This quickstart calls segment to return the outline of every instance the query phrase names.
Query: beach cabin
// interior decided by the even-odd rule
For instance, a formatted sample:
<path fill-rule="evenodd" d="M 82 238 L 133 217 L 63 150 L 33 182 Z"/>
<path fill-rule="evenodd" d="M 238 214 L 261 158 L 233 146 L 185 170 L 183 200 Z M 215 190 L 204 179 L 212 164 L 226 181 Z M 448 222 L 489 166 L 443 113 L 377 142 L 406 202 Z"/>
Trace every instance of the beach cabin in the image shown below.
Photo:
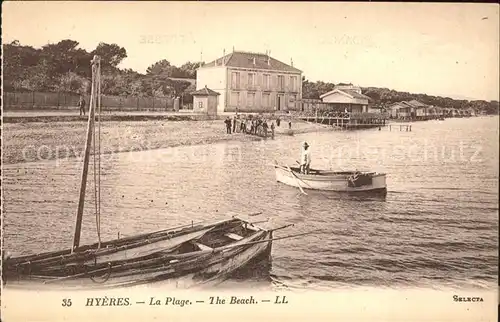
<path fill-rule="evenodd" d="M 389 104 L 388 110 L 390 114 L 390 117 L 394 119 L 398 119 L 400 116 L 401 111 L 403 110 L 403 114 L 408 107 L 408 106 L 402 102 L 397 102 L 390 105 Z"/>
<path fill-rule="evenodd" d="M 391 112 L 391 115 L 394 115 L 393 119 L 394 118 L 400 119 L 407 120 L 414 118 L 415 114 L 415 107 L 407 102 L 403 101 L 403 102 L 394 103 L 391 107 L 391 111 L 392 111 L 396 111 L 395 115 Z"/>
<path fill-rule="evenodd" d="M 333 90 L 324 94 L 320 96 L 321 102 L 327 103 L 330 108 L 335 111 L 342 112 L 346 111 L 353 114 L 358 114 L 368 112 L 368 106 L 370 98 L 362 93 L 360 87 L 349 84 L 347 85 L 339 85 L 335 86 Z"/>
<path fill-rule="evenodd" d="M 411 119 L 422 120 L 426 120 L 428 117 L 428 108 L 429 106 L 416 100 L 412 100 L 407 102 L 406 103 L 411 106 L 411 111 L 410 115 Z"/>
<path fill-rule="evenodd" d="M 193 112 L 201 113 L 205 113 L 210 116 L 216 116 L 217 114 L 218 98 L 220 94 L 212 90 L 206 86 L 203 88 L 198 90 L 191 93 L 193 97 Z"/>

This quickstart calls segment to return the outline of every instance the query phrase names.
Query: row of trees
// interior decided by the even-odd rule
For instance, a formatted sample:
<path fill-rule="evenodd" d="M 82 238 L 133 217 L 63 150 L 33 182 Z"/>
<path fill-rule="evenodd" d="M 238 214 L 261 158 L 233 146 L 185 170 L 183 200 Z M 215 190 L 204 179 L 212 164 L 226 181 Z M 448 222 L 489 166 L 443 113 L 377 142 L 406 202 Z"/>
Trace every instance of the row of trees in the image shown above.
<path fill-rule="evenodd" d="M 402 92 L 393 90 L 386 88 L 366 87 L 362 89 L 363 94 L 371 98 L 373 104 L 386 106 L 396 102 L 416 100 L 426 104 L 448 108 L 464 109 L 473 108 L 476 110 L 484 111 L 489 114 L 494 114 L 498 113 L 499 107 L 499 101 L 494 101 L 476 100 L 472 101 L 464 100 L 458 100 L 447 97 L 434 96 L 425 94 L 415 94 L 407 92 Z M 307 79 L 303 78 L 303 98 L 312 99 L 319 99 L 320 95 L 332 91 L 336 84 L 332 83 L 326 83 L 321 81 L 315 82 L 309 82 Z M 346 85 L 343 82 L 336 85 Z"/>
<path fill-rule="evenodd" d="M 151 65 L 144 75 L 130 69 L 121 69 L 117 66 L 127 57 L 126 49 L 116 44 L 101 43 L 93 50 L 89 52 L 79 47 L 79 42 L 67 39 L 54 44 L 48 44 L 39 49 L 22 45 L 17 41 L 3 45 L 4 65 L 4 91 L 49 91 L 79 93 L 88 93 L 90 89 L 90 62 L 94 55 L 101 55 L 102 74 L 101 78 L 103 94 L 129 96 L 183 96 L 185 102 L 190 102 L 192 98 L 189 94 L 196 88 L 190 82 L 171 78 L 196 78 L 196 69 L 204 62 L 187 62 L 179 67 L 172 65 L 166 58 Z M 370 97 L 374 104 L 387 105 L 395 102 L 414 99 L 430 105 L 462 109 L 470 107 L 490 113 L 498 113 L 498 101 L 489 102 L 482 100 L 473 101 L 461 100 L 455 100 L 451 98 L 395 91 L 385 88 L 367 87 L 362 89 L 364 94 Z M 303 78 L 303 98 L 314 99 L 319 99 L 320 95 L 333 89 L 336 84 L 321 82 L 311 82 Z"/>
<path fill-rule="evenodd" d="M 4 91 L 51 91 L 77 93 L 89 93 L 91 74 L 90 63 L 94 55 L 101 56 L 101 72 L 102 94 L 115 95 L 156 96 L 180 96 L 188 93 L 195 89 L 190 81 L 175 80 L 171 78 L 196 78 L 196 70 L 202 62 L 188 62 L 179 67 L 173 65 L 165 59 L 152 64 L 143 75 L 130 69 L 121 69 L 117 67 L 127 56 L 126 49 L 116 44 L 101 43 L 93 50 L 89 52 L 80 48 L 77 41 L 67 39 L 54 44 L 48 44 L 39 49 L 22 45 L 17 41 L 3 45 L 4 61 Z"/>

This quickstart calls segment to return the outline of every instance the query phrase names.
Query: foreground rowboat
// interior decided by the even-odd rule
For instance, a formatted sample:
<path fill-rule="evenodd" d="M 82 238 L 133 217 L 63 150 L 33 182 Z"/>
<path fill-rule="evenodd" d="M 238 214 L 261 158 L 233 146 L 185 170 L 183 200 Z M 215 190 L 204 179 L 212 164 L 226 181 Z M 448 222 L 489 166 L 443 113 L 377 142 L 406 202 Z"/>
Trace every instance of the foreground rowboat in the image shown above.
<path fill-rule="evenodd" d="M 280 165 L 275 161 L 274 165 L 276 177 L 276 181 L 295 187 L 302 189 L 319 190 L 343 192 L 387 192 L 386 177 L 385 173 L 350 171 L 310 170 L 308 174 L 301 174 L 299 168 Z"/>
<path fill-rule="evenodd" d="M 257 258 L 265 258 L 270 255 L 273 231 L 263 229 L 247 221 L 237 218 L 233 218 L 219 222 L 181 227 L 101 243 L 100 247 L 96 244 L 81 247 L 74 253 L 71 249 L 6 259 L 3 268 L 3 277 L 6 287 L 32 287 L 35 282 L 37 290 L 42 286 L 52 287 L 59 286 L 81 288 L 98 288 L 121 287 L 165 281 L 178 287 L 187 288 L 194 286 L 213 285 L 222 282 L 232 273 Z"/>

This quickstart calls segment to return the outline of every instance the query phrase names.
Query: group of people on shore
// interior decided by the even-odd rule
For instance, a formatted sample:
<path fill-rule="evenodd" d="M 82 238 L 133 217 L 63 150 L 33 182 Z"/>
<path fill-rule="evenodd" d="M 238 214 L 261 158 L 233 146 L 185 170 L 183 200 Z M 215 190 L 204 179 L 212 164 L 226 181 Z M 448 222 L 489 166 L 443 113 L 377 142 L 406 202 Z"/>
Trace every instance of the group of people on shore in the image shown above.
<path fill-rule="evenodd" d="M 263 118 L 259 116 L 257 118 L 253 118 L 245 117 L 240 119 L 238 115 L 235 115 L 232 119 L 228 116 L 224 122 L 226 126 L 226 130 L 227 134 L 235 133 L 237 132 L 247 134 L 259 135 L 267 137 L 270 132 L 272 138 L 274 138 L 275 130 L 275 125 L 274 121 Z M 281 121 L 279 117 L 276 120 L 276 126 L 280 126 Z"/>

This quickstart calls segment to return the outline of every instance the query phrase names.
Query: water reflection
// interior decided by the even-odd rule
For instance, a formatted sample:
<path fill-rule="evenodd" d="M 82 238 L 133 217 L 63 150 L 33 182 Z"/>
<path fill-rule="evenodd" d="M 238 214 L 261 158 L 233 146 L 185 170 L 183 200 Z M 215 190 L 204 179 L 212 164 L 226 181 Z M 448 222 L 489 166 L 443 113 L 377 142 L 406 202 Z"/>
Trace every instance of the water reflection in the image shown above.
<path fill-rule="evenodd" d="M 263 212 L 255 220 L 269 220 L 261 225 L 267 228 L 294 223 L 287 231 L 280 231 L 280 236 L 312 230 L 319 233 L 293 239 L 276 241 L 273 245 L 272 265 L 260 275 L 246 277 L 251 280 L 269 282 L 267 273 L 275 285 L 318 288 L 355 284 L 412 285 L 457 284 L 496 284 L 497 269 L 498 203 L 498 157 L 497 118 L 451 119 L 441 123 L 422 122 L 415 124 L 411 132 L 395 132 L 372 130 L 353 132 L 314 133 L 279 137 L 272 141 L 237 142 L 115 154 L 103 158 L 101 236 L 105 239 L 131 235 L 186 223 L 225 218 L 229 215 Z M 14 253 L 25 254 L 68 247 L 71 243 L 79 186 L 81 163 L 74 159 L 3 166 L 5 249 Z M 307 191 L 308 195 L 302 195 L 299 190 L 276 182 L 271 164 L 275 160 L 292 165 L 300 154 L 300 143 L 305 140 L 311 145 L 314 168 L 353 169 L 387 172 L 388 191 L 386 195 L 358 195 Z M 96 240 L 96 225 L 92 202 L 94 198 L 91 177 L 88 187 L 81 242 L 90 243 Z M 430 142 L 440 150 L 445 146 L 445 152 L 432 155 L 428 149 Z M 460 145 L 464 156 L 460 158 Z M 456 151 L 453 158 L 449 152 Z"/>

